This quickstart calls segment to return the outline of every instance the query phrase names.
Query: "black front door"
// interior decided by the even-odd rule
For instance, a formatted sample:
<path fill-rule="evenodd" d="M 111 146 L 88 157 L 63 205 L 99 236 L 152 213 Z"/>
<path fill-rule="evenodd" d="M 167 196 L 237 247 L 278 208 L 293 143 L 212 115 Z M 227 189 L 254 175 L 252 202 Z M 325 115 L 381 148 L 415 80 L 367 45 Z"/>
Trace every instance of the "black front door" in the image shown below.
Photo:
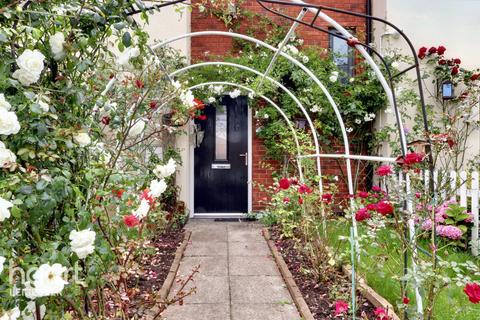
<path fill-rule="evenodd" d="M 247 213 L 248 209 L 248 116 L 247 97 L 240 97 L 233 99 L 228 96 L 224 96 L 218 105 L 208 105 L 204 110 L 207 120 L 196 120 L 197 129 L 204 132 L 203 141 L 196 146 L 194 156 L 194 207 L 195 213 Z"/>

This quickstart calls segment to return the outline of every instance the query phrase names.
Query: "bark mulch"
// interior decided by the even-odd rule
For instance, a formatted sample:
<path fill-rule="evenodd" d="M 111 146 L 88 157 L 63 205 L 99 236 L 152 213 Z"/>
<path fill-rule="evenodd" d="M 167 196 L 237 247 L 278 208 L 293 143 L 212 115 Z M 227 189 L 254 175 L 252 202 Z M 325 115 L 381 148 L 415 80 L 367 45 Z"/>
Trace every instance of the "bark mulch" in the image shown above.
<path fill-rule="evenodd" d="M 348 297 L 345 302 L 349 303 L 351 288 L 351 283 L 347 276 L 340 271 L 325 277 L 323 281 L 317 281 L 313 275 L 308 271 L 312 269 L 311 261 L 305 255 L 295 248 L 296 243 L 295 240 L 282 238 L 280 229 L 277 227 L 271 227 L 270 232 L 277 249 L 285 261 L 311 312 L 315 319 L 321 320 L 330 319 L 342 320 L 342 316 L 335 317 L 335 305 L 336 297 L 343 296 Z M 365 319 L 375 319 L 374 311 L 375 307 L 359 293 L 357 293 L 358 300 L 357 301 L 357 315 L 361 315 Z"/>

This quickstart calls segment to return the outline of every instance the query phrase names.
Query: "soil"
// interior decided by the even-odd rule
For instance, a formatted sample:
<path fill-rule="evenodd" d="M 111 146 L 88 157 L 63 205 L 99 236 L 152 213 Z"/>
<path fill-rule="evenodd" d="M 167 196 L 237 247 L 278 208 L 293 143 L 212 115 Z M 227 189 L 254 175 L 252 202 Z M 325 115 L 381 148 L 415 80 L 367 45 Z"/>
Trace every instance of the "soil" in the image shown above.
<path fill-rule="evenodd" d="M 347 276 L 340 271 L 330 275 L 327 280 L 318 281 L 307 271 L 313 268 L 308 258 L 298 250 L 295 247 L 296 242 L 291 239 L 282 238 L 281 233 L 278 227 L 273 227 L 270 229 L 271 237 L 275 244 L 278 251 L 282 256 L 285 261 L 311 312 L 315 319 L 321 320 L 330 319 L 343 319 L 342 316 L 335 317 L 335 305 L 336 297 L 341 296 L 349 297 L 346 299 L 342 299 L 349 303 L 351 288 L 351 283 Z M 376 308 L 357 291 L 357 308 L 358 310 L 357 315 L 361 315 L 361 319 L 375 319 L 374 310 Z"/>

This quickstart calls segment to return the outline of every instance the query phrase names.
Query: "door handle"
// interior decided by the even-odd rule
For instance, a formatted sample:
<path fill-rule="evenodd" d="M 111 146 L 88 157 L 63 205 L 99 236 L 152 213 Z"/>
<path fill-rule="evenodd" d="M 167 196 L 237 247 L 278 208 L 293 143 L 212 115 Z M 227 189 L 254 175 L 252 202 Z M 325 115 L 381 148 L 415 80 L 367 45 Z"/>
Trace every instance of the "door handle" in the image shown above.
<path fill-rule="evenodd" d="M 248 152 L 246 152 L 242 154 L 238 154 L 240 155 L 238 156 L 245 157 L 245 166 L 248 166 Z"/>

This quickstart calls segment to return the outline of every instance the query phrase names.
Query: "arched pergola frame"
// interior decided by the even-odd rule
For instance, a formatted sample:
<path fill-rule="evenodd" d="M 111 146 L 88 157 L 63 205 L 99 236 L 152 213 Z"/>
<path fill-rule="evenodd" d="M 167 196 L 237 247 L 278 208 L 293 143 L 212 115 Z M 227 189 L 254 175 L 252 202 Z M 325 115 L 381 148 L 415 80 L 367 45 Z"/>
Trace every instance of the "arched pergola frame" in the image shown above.
<path fill-rule="evenodd" d="M 276 0 L 256 0 L 262 7 L 293 22 L 288 32 L 277 48 L 269 45 L 255 38 L 233 32 L 211 31 L 204 31 L 184 34 L 159 43 L 151 47 L 153 54 L 156 49 L 182 39 L 203 36 L 225 36 L 253 42 L 266 48 L 274 53 L 269 65 L 263 72 L 249 67 L 218 61 L 199 63 L 172 72 L 168 76 L 172 82 L 175 75 L 195 68 L 199 68 L 210 65 L 221 65 L 233 67 L 251 72 L 261 77 L 260 86 L 266 80 L 274 84 L 288 94 L 296 103 L 300 110 L 304 113 L 311 128 L 316 150 L 316 154 L 301 154 L 299 142 L 294 128 L 290 120 L 280 107 L 269 98 L 260 94 L 259 96 L 275 108 L 287 122 L 294 138 L 297 149 L 297 164 L 301 175 L 303 176 L 301 161 L 307 158 L 315 158 L 320 179 L 318 187 L 323 192 L 320 161 L 321 158 L 336 158 L 346 160 L 348 189 L 351 198 L 350 205 L 354 208 L 353 194 L 354 196 L 351 166 L 351 159 L 381 162 L 395 162 L 396 158 L 358 155 L 350 155 L 348 135 L 339 109 L 326 87 L 307 67 L 283 50 L 294 31 L 300 25 L 306 25 L 315 29 L 346 40 L 354 39 L 350 32 L 325 13 L 322 9 L 327 9 L 339 13 L 361 16 L 383 22 L 393 27 L 397 30 L 401 30 L 387 21 L 370 16 L 355 13 L 344 10 L 313 5 L 297 0 L 280 1 Z M 326 97 L 336 116 L 342 135 L 345 150 L 345 154 L 321 154 L 318 139 L 318 134 L 306 110 L 297 97 L 279 82 L 268 76 L 280 56 L 286 59 L 306 73 L 309 77 L 321 90 Z M 403 157 L 407 154 L 407 142 L 400 113 L 397 107 L 390 68 L 386 66 L 389 82 L 385 77 L 380 68 L 367 50 L 372 48 L 356 39 L 352 46 L 359 52 L 375 73 L 385 92 L 389 103 L 395 114 L 401 149 Z M 410 237 L 410 244 L 412 248 L 412 257 L 411 261 L 417 313 L 423 314 L 422 298 L 417 280 L 415 229 L 412 215 L 413 207 L 411 201 L 406 200 L 404 206 L 408 214 L 406 218 Z M 267 7 L 264 3 L 296 6 L 301 10 L 295 19 Z M 168 2 L 147 7 L 140 1 L 140 9 L 132 8 L 128 15 L 185 2 L 185 0 L 175 0 Z M 250 92 L 259 92 L 259 88 L 250 88 L 242 84 L 238 84 L 222 81 L 195 84 L 189 89 L 193 90 L 215 83 L 241 88 Z M 354 271 L 357 259 L 359 258 L 356 222 L 352 216 L 352 240 L 353 246 L 352 265 Z M 314 22 L 321 18 L 341 34 L 334 34 L 327 30 L 314 26 Z M 352 309 L 355 310 L 356 295 L 355 290 L 355 271 L 352 278 Z M 314 14 L 314 19 L 309 23 L 302 21 L 308 11 Z M 418 81 L 421 89 L 418 61 L 414 52 Z M 108 84 L 104 94 L 112 87 L 115 81 L 115 77 Z M 404 272 L 407 273 L 407 252 L 404 256 Z M 420 91 L 422 107 L 424 111 L 425 106 L 422 89 Z M 425 111 L 424 114 L 424 125 L 428 136 L 428 128 Z M 372 50 L 379 58 L 384 64 L 384 57 Z M 407 37 L 401 32 L 411 48 L 414 49 Z M 406 186 L 406 193 L 410 193 L 408 180 Z M 405 72 L 412 68 L 401 72 Z"/>

